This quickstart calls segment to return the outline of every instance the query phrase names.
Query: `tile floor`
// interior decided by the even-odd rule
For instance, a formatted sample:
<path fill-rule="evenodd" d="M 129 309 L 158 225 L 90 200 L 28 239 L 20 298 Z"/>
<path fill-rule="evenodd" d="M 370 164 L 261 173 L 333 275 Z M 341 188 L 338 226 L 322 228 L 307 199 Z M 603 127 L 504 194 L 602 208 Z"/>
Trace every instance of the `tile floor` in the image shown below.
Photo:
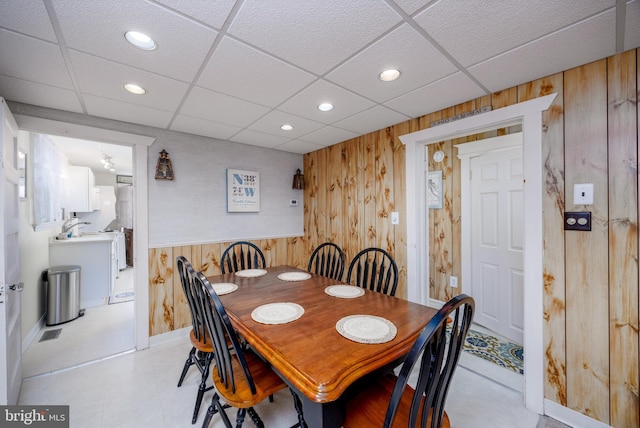
<path fill-rule="evenodd" d="M 140 427 L 166 428 L 193 427 L 190 423 L 200 374 L 192 367 L 181 388 L 176 387 L 181 370 L 190 347 L 188 338 L 184 337 L 137 352 L 127 352 L 133 345 L 133 325 L 127 327 L 125 322 L 112 321 L 108 319 L 133 321 L 133 302 L 113 305 L 104 305 L 103 312 L 87 313 L 84 317 L 95 316 L 102 326 L 113 326 L 96 334 L 94 323 L 77 323 L 78 328 L 72 336 L 83 340 L 57 344 L 69 347 L 72 351 L 39 348 L 44 342 L 34 342 L 25 353 L 24 364 L 25 378 L 19 400 L 21 405 L 45 405 L 64 404 L 70 406 L 70 426 L 74 428 L 95 427 L 113 428 Z M 463 353 L 453 379 L 446 405 L 446 410 L 455 428 L 501 427 L 542 428 L 558 428 L 566 426 L 550 418 L 538 415 L 523 407 L 523 380 L 521 376 L 471 355 Z M 289 427 L 297 421 L 290 393 L 285 389 L 276 394 L 274 403 L 265 402 L 255 407 L 267 427 Z M 195 427 L 201 426 L 212 392 L 207 392 Z M 80 344 L 87 344 L 86 349 L 99 349 L 97 362 L 86 362 L 93 356 Z M 95 335 L 103 338 L 118 334 L 116 340 L 90 341 Z M 223 427 L 219 416 L 214 416 L 211 427 Z M 92 332 L 86 335 L 80 331 L 84 325 Z M 235 419 L 234 411 L 228 410 L 231 421 Z M 244 425 L 251 428 L 252 422 L 247 420 Z M 74 322 L 64 325 L 70 330 Z M 62 336 L 50 342 L 63 340 Z"/>
<path fill-rule="evenodd" d="M 43 328 L 23 354 L 23 377 L 27 379 L 34 376 L 53 372 L 121 353 L 135 348 L 133 301 L 122 303 L 86 308 L 85 315 L 69 322 L 53 326 Z M 117 279 L 113 293 L 117 294 L 126 291 L 133 291 L 133 267 L 121 271 Z M 40 342 L 41 335 L 46 331 L 61 329 L 60 336 L 56 339 Z"/>

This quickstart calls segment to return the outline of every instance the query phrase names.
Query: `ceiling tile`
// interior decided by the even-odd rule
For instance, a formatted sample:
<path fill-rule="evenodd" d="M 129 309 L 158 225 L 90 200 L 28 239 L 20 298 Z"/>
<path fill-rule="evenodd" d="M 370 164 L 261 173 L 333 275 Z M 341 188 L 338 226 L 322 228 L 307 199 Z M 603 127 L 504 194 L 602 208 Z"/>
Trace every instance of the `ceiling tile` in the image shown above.
<path fill-rule="evenodd" d="M 268 108 L 216 92 L 197 87 L 195 87 L 187 98 L 183 105 L 180 113 L 233 126 L 244 127 L 250 124 L 268 112 Z"/>
<path fill-rule="evenodd" d="M 359 134 L 331 126 L 326 126 L 326 127 L 308 134 L 300 138 L 300 140 L 318 145 L 324 147 L 339 143 L 359 136 Z"/>
<path fill-rule="evenodd" d="M 390 126 L 410 119 L 411 118 L 382 106 L 377 106 L 335 123 L 334 126 L 345 129 L 360 134 L 364 134 Z"/>
<path fill-rule="evenodd" d="M 185 83 L 138 69 L 130 67 L 74 51 L 70 51 L 70 57 L 76 71 L 77 80 L 82 92 L 89 94 L 162 110 L 172 111 L 177 108 L 188 88 Z M 125 83 L 136 83 L 147 91 L 145 95 L 135 95 L 128 92 L 123 88 Z"/>
<path fill-rule="evenodd" d="M 98 56 L 184 81 L 189 81 L 194 78 L 210 48 L 217 32 L 178 15 L 150 2 L 139 0 L 86 1 L 67 0 L 53 0 L 54 6 L 68 48 L 91 53 Z M 131 45 L 124 39 L 124 33 L 130 30 L 141 31 L 154 39 L 159 46 L 151 51 L 142 50 Z"/>
<path fill-rule="evenodd" d="M 27 35 L 53 42 L 58 42 L 45 7 L 44 2 L 40 1 L 2 1 L 1 7 L 2 11 L 0 14 L 0 26 Z"/>
<path fill-rule="evenodd" d="M 477 63 L 526 43 L 533 39 L 538 38 L 586 18 L 607 8 L 615 7 L 615 0 L 604 0 L 595 2 L 590 0 L 567 0 L 560 2 L 556 0 L 539 0 L 534 3 L 529 0 L 494 1 L 478 0 L 468 0 L 463 2 L 457 1 L 444 1 L 436 2 L 414 18 L 416 22 L 459 62 L 466 67 Z"/>
<path fill-rule="evenodd" d="M 417 10 L 421 8 L 432 0 L 394 0 L 396 4 L 402 8 L 406 13 L 410 15 L 417 11 Z"/>
<path fill-rule="evenodd" d="M 8 76 L 67 89 L 74 89 L 70 78 L 64 61 L 57 45 L 8 31 L 0 29 L 0 59 L 0 74 Z M 32 66 L 40 62 L 47 66 Z"/>
<path fill-rule="evenodd" d="M 239 132 L 243 128 L 223 124 L 189 116 L 183 115 L 178 115 L 171 124 L 170 129 L 176 131 L 209 137 L 224 140 L 228 139 Z"/>
<path fill-rule="evenodd" d="M 288 112 L 316 121 L 328 124 L 344 119 L 350 116 L 375 105 L 374 103 L 353 93 L 347 91 L 335 85 L 323 80 L 319 80 L 308 87 L 281 105 L 278 109 Z M 335 106 L 333 110 L 326 112 L 319 111 L 317 106 L 325 102 L 329 102 Z"/>
<path fill-rule="evenodd" d="M 213 1 L 191 0 L 155 0 L 159 3 L 163 4 L 200 21 L 219 29 L 222 27 L 237 0 L 217 0 Z"/>
<path fill-rule="evenodd" d="M 60 88 L 27 81 L 5 76 L 0 76 L 0 95 L 5 98 L 12 101 L 78 113 L 82 113 L 82 107 L 75 92 L 70 90 Z"/>
<path fill-rule="evenodd" d="M 234 136 L 230 140 L 240 143 L 263 147 L 270 148 L 283 144 L 291 139 L 290 138 L 282 137 L 278 136 L 245 129 Z"/>
<path fill-rule="evenodd" d="M 324 127 L 325 125 L 319 122 L 308 120 L 290 113 L 283 112 L 278 110 L 273 110 L 249 126 L 249 129 L 270 134 L 277 135 L 291 139 L 296 138 Z M 284 124 L 294 125 L 294 129 L 290 131 L 284 131 L 279 128 Z"/>
<path fill-rule="evenodd" d="M 572 64 L 585 64 L 607 56 L 615 50 L 615 10 L 609 10 L 577 25 L 572 26 L 514 50 L 469 68 L 472 75 L 493 92 L 543 77 L 572 68 Z"/>
<path fill-rule="evenodd" d="M 344 60 L 349 56 L 373 41 L 400 22 L 400 16 L 381 0 L 325 0 L 321 2 L 308 2 L 296 0 L 245 0 L 229 29 L 229 33 L 309 71 L 319 74 L 324 73 Z M 365 8 L 367 13 L 362 13 Z"/>
<path fill-rule="evenodd" d="M 225 36 L 198 80 L 198 85 L 213 90 L 273 108 L 315 80 L 314 76 L 275 58 Z"/>
<path fill-rule="evenodd" d="M 448 60 L 414 29 L 405 24 L 395 30 L 331 72 L 325 78 L 342 86 L 347 87 L 361 95 L 379 102 L 385 101 L 403 94 L 439 79 L 456 71 L 456 67 Z M 400 78 L 392 82 L 383 82 L 378 77 L 379 73 L 389 68 L 401 70 Z"/>
<path fill-rule="evenodd" d="M 89 95 L 85 95 L 83 98 L 89 115 L 117 120 L 125 122 L 136 123 L 161 128 L 165 128 L 168 126 L 172 116 L 171 112 L 155 109 L 147 106 L 137 105 L 116 100 Z"/>
<path fill-rule="evenodd" d="M 437 82 L 427 85 L 408 94 L 404 95 L 385 103 L 386 106 L 413 118 L 418 117 L 436 111 L 485 95 L 485 92 L 466 76 L 462 73 L 456 73 Z"/>
<path fill-rule="evenodd" d="M 319 150 L 327 146 L 322 146 L 314 144 L 299 140 L 293 140 L 286 143 L 273 147 L 275 149 L 293 153 L 304 154 Z"/>

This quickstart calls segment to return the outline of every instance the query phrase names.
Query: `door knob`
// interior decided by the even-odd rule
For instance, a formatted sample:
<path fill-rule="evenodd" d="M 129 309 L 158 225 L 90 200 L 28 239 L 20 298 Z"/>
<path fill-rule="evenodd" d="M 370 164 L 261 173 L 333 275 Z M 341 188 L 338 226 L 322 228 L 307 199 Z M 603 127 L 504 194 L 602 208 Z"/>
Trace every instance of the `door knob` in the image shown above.
<path fill-rule="evenodd" d="M 18 285 L 14 284 L 10 285 L 9 288 L 10 290 L 15 291 L 22 292 L 23 290 L 23 286 L 24 286 L 23 282 L 21 282 L 17 284 Z"/>

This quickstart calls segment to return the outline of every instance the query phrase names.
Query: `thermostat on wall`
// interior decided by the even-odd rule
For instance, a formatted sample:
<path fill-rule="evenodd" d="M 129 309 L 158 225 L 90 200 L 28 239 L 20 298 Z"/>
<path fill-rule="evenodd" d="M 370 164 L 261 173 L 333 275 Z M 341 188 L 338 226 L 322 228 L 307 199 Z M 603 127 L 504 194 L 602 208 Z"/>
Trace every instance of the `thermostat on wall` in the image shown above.
<path fill-rule="evenodd" d="M 292 206 L 298 206 L 299 204 L 297 199 L 291 199 L 289 205 Z"/>

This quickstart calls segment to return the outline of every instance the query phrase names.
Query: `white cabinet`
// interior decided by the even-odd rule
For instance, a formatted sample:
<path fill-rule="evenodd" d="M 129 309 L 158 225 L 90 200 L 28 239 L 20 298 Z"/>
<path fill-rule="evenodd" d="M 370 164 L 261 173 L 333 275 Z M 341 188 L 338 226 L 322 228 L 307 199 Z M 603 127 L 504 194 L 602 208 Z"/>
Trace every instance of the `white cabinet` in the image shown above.
<path fill-rule="evenodd" d="M 68 166 L 69 182 L 69 199 L 67 208 L 67 212 L 91 212 L 95 210 L 95 175 L 89 167 Z"/>
<path fill-rule="evenodd" d="M 70 265 L 77 265 L 81 266 L 80 285 L 80 302 L 81 308 L 104 305 L 108 302 L 108 298 L 115 285 L 117 266 L 115 235 L 110 233 L 104 234 L 84 235 L 80 237 L 60 241 L 52 239 L 49 244 L 49 266 Z"/>

